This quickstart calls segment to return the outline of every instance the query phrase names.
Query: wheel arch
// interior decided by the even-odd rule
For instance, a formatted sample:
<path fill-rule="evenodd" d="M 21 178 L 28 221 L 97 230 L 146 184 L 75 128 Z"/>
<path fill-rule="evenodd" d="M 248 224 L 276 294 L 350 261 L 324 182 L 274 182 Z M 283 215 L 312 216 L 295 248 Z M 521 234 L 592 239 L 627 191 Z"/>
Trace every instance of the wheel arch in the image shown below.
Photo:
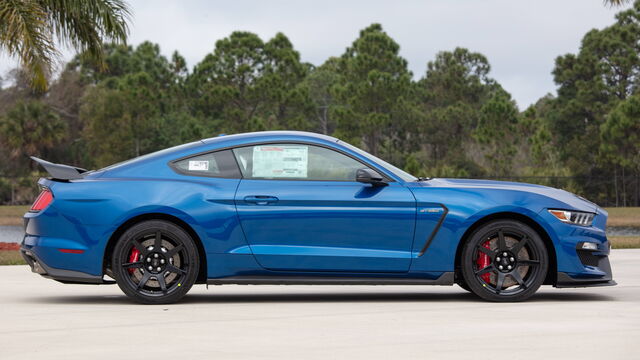
<path fill-rule="evenodd" d="M 207 277 L 207 269 L 206 254 L 200 238 L 193 228 L 187 223 L 181 219 L 175 216 L 163 213 L 146 213 L 137 215 L 127 220 L 116 229 L 110 237 L 105 248 L 103 259 L 103 273 L 106 273 L 108 267 L 111 262 L 111 258 L 113 250 L 120 236 L 127 230 L 133 226 L 144 221 L 153 220 L 162 220 L 170 222 L 186 231 L 191 236 L 195 243 L 198 250 L 198 254 L 200 263 L 199 273 L 195 283 L 206 283 Z"/>
<path fill-rule="evenodd" d="M 555 246 L 551 238 L 545 229 L 537 222 L 533 219 L 525 215 L 514 212 L 498 212 L 482 217 L 475 222 L 466 230 L 457 246 L 455 257 L 455 271 L 456 277 L 461 277 L 460 264 L 460 260 L 463 248 L 468 239 L 475 230 L 488 223 L 495 220 L 512 220 L 519 221 L 531 227 L 542 239 L 546 246 L 549 259 L 549 266 L 545 280 L 543 284 L 547 285 L 551 284 L 555 284 L 557 273 L 557 262 Z"/>

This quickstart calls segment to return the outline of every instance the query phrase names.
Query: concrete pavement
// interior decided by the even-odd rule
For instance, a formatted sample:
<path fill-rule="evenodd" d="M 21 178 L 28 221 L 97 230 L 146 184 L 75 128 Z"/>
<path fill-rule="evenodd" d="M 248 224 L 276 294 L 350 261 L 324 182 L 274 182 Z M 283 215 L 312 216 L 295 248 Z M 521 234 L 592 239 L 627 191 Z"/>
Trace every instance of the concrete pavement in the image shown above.
<path fill-rule="evenodd" d="M 640 359 L 640 250 L 614 250 L 611 257 L 616 287 L 580 289 L 559 289 L 544 287 L 529 302 L 501 304 L 483 302 L 458 287 L 388 286 L 210 286 L 208 290 L 202 285 L 195 286 L 181 304 L 149 306 L 132 304 L 116 286 L 65 285 L 33 275 L 26 266 L 0 266 L 0 359 L 196 359 L 258 358 L 263 359 L 444 359 L 448 358 L 493 359 L 579 358 L 584 359 Z"/>

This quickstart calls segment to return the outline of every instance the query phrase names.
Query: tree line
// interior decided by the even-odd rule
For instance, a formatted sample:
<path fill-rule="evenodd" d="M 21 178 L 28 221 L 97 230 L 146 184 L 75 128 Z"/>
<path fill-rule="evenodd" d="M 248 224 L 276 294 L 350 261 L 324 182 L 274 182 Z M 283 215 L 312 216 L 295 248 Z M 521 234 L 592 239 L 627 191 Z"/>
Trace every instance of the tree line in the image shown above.
<path fill-rule="evenodd" d="M 95 168 L 185 142 L 226 133 L 282 129 L 311 131 L 337 136 L 418 176 L 516 179 L 566 188 L 604 205 L 640 205 L 640 0 L 632 8 L 619 12 L 613 25 L 584 34 L 579 52 L 557 57 L 553 74 L 558 96 L 548 94 L 521 112 L 506 89 L 491 77 L 491 65 L 484 55 L 462 47 L 440 52 L 428 63 L 424 74 L 411 74 L 406 60 L 399 55 L 400 46 L 377 23 L 364 28 L 344 53 L 317 66 L 304 62 L 285 34 L 279 33 L 269 40 L 248 32 L 235 32 L 216 42 L 213 50 L 190 70 L 177 50 L 169 57 L 163 56 L 158 45 L 146 41 L 136 47 L 105 43 L 100 65 L 86 51 L 75 56 L 45 90 L 33 90 L 33 76 L 17 68 L 9 73 L 0 92 L 0 203 L 27 203 L 32 200 L 37 167 L 27 159 L 29 155 L 86 168 Z"/>

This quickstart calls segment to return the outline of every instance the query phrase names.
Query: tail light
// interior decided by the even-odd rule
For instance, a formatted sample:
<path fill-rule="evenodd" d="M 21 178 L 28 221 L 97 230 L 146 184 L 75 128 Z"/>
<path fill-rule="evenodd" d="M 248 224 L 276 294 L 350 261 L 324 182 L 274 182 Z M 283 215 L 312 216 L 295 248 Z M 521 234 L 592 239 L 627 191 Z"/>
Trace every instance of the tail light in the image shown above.
<path fill-rule="evenodd" d="M 41 192 L 37 198 L 36 199 L 30 210 L 30 211 L 35 212 L 36 212 L 40 211 L 44 209 L 51 203 L 53 199 L 53 195 L 51 191 L 47 188 L 43 188 Z"/>

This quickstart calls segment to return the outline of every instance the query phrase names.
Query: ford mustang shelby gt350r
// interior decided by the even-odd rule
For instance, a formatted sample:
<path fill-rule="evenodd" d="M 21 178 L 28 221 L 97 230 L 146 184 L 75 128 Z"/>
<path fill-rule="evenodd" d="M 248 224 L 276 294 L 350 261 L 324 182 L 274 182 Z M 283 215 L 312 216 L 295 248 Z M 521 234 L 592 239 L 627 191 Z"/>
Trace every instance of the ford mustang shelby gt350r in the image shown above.
<path fill-rule="evenodd" d="M 26 233 L 20 250 L 34 272 L 64 283 L 117 283 L 124 293 L 141 303 L 166 303 L 180 300 L 195 283 L 220 284 L 374 284 L 457 285 L 489 301 L 519 301 L 529 298 L 543 283 L 561 288 L 614 285 L 608 255 L 611 248 L 604 231 L 608 212 L 587 200 L 562 190 L 530 184 L 477 180 L 416 178 L 386 162 L 335 138 L 311 133 L 282 131 L 250 133 L 210 138 L 149 154 L 92 172 L 35 158 L 51 175 L 38 181 L 42 191 L 24 218 Z"/>

